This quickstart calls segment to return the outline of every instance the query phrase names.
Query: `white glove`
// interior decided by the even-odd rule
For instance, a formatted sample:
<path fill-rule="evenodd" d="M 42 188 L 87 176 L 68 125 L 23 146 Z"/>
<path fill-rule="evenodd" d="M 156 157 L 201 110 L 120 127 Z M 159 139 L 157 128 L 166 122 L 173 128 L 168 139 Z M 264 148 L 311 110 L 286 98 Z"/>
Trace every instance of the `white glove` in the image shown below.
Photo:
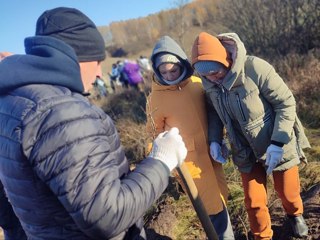
<path fill-rule="evenodd" d="M 210 153 L 212 157 L 215 161 L 223 164 L 226 163 L 226 160 L 222 155 L 221 147 L 219 143 L 215 142 L 211 142 L 210 147 Z"/>
<path fill-rule="evenodd" d="M 278 146 L 272 144 L 271 143 L 267 149 L 266 154 L 266 164 L 268 167 L 266 172 L 268 176 L 269 175 L 270 175 L 275 167 L 279 164 L 283 157 L 283 154 L 284 152 L 282 148 Z"/>
<path fill-rule="evenodd" d="M 187 150 L 183 141 L 181 135 L 179 135 L 179 131 L 178 128 L 171 128 L 170 130 L 159 134 L 157 138 L 154 140 L 152 149 L 150 155 L 148 156 L 156 159 L 159 160 L 165 164 L 169 169 L 171 171 L 177 166 L 182 164 L 185 159 L 187 155 Z"/>

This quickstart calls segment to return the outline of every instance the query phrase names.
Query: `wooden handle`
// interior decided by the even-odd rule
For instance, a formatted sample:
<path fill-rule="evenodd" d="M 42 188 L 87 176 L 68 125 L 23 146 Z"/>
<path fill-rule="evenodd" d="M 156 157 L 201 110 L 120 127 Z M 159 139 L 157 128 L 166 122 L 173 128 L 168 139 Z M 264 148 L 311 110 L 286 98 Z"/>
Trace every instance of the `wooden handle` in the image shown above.
<path fill-rule="evenodd" d="M 210 219 L 198 194 L 198 191 L 190 173 L 188 169 L 185 164 L 183 164 L 179 167 L 177 167 L 177 170 L 185 186 L 188 195 L 196 212 L 198 217 L 207 236 L 208 240 L 218 240 L 218 237 L 213 225 Z"/>

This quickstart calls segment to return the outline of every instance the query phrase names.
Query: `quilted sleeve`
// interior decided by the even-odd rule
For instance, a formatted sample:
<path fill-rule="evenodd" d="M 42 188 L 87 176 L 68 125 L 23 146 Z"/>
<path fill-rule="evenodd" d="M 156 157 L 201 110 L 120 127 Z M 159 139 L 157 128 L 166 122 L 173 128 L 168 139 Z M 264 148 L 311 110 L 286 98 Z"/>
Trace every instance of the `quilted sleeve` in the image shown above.
<path fill-rule="evenodd" d="M 107 239 L 117 235 L 134 224 L 163 192 L 168 184 L 168 172 L 166 168 L 161 162 L 150 159 L 146 159 L 130 173 L 128 163 L 120 143 L 119 137 L 112 120 L 101 111 L 92 106 L 88 102 L 71 99 L 62 100 L 56 100 L 55 104 L 37 109 L 33 117 L 25 120 L 23 144 L 24 151 L 38 176 L 51 190 L 57 197 L 63 206 L 69 213 L 81 230 L 93 239 Z"/>

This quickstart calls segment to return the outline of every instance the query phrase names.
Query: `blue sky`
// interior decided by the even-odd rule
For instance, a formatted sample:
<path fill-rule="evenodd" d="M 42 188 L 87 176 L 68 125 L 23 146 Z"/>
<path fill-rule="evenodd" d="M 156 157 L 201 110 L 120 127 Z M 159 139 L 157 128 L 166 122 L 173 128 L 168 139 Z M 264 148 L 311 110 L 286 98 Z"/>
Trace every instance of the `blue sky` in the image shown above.
<path fill-rule="evenodd" d="M 0 51 L 7 51 L 20 54 L 24 54 L 24 47 L 23 43 L 25 37 L 34 35 L 36 21 L 39 16 L 46 10 L 61 6 L 68 7 L 73 7 L 78 9 L 84 13 L 95 22 L 97 26 L 107 25 L 114 21 L 124 20 L 147 16 L 147 15 L 170 9 L 176 7 L 174 0 L 2 0 L 0 3 Z"/>

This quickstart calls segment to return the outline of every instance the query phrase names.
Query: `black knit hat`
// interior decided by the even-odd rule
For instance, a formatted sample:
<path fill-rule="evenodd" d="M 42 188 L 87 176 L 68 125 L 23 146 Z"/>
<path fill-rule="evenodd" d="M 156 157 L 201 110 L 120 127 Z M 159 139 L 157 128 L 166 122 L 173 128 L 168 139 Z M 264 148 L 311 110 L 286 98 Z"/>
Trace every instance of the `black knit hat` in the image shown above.
<path fill-rule="evenodd" d="M 59 7 L 51 10 L 46 11 L 38 18 L 36 26 L 36 35 L 52 36 L 61 40 L 70 45 L 75 51 L 78 58 L 79 62 L 94 61 L 101 61 L 105 59 L 105 48 L 104 41 L 102 37 L 95 24 L 84 14 L 78 10 L 73 8 Z"/>

